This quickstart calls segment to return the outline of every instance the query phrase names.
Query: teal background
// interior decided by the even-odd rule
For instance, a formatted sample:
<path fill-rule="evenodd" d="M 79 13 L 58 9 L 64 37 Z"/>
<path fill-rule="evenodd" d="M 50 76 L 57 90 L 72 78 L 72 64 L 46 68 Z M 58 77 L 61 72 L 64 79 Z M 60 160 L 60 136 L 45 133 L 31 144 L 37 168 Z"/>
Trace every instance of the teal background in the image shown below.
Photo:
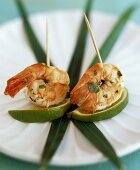
<path fill-rule="evenodd" d="M 24 0 L 27 9 L 30 14 L 43 11 L 49 11 L 61 9 L 65 10 L 70 9 L 83 9 L 84 5 L 86 2 L 86 0 Z M 132 4 L 136 3 L 139 4 L 139 0 L 95 0 L 94 4 L 93 5 L 93 9 L 102 11 L 107 13 L 111 13 L 115 15 L 120 15 L 126 8 Z M 0 170 L 37 170 L 38 166 L 35 164 L 29 163 L 11 158 L 1 153 L 0 154 Z M 18 12 L 15 5 L 14 0 L 0 0 L 0 24 L 2 24 L 6 22 L 19 16 Z M 49 166 L 48 170 L 104 170 L 115 170 L 116 168 L 108 161 L 98 164 L 74 167 L 63 167 Z M 140 170 L 140 150 L 137 151 L 132 153 L 121 158 L 122 162 L 123 162 L 126 169 L 127 170 Z M 136 23 L 140 24 L 140 10 L 139 8 L 131 18 Z"/>

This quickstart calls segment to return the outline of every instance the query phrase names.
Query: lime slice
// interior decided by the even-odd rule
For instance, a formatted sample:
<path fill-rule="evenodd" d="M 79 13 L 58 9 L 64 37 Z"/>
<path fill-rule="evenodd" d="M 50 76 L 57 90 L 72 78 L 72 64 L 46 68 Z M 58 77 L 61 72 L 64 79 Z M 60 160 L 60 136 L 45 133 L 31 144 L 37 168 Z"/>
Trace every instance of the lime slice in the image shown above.
<path fill-rule="evenodd" d="M 125 88 L 124 88 L 121 98 L 113 105 L 110 107 L 104 110 L 96 112 L 97 113 L 91 114 L 83 113 L 81 112 L 77 109 L 73 110 L 73 111 L 68 113 L 68 116 L 74 119 L 82 121 L 89 122 L 99 121 L 111 118 L 120 113 L 126 106 L 128 102 L 128 90 Z"/>
<path fill-rule="evenodd" d="M 39 109 L 29 110 L 10 110 L 9 113 L 13 118 L 19 121 L 29 123 L 39 123 L 44 122 L 51 121 L 55 119 L 57 119 L 63 116 L 66 111 L 70 108 L 71 104 L 69 99 L 66 99 L 65 102 L 64 102 L 61 104 L 60 105 L 48 108 Z"/>

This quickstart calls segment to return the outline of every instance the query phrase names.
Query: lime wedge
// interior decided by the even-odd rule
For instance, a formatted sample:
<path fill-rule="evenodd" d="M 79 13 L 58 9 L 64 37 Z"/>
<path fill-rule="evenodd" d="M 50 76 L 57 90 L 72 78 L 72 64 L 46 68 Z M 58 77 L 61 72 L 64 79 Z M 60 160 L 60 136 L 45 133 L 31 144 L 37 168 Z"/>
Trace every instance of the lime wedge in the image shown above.
<path fill-rule="evenodd" d="M 68 116 L 74 119 L 82 121 L 89 122 L 99 121 L 111 118 L 120 113 L 126 106 L 128 102 L 128 91 L 125 87 L 124 89 L 121 97 L 115 104 L 110 107 L 104 110 L 96 112 L 97 113 L 91 114 L 83 113 L 81 112 L 77 109 L 73 110 L 73 111 L 68 113 Z"/>
<path fill-rule="evenodd" d="M 10 110 L 9 113 L 13 118 L 19 121 L 29 123 L 40 123 L 55 120 L 53 119 L 57 119 L 63 116 L 66 111 L 70 108 L 71 104 L 69 99 L 66 99 L 65 102 L 64 102 L 61 104 L 60 105 L 48 108 L 39 109 L 31 110 Z"/>

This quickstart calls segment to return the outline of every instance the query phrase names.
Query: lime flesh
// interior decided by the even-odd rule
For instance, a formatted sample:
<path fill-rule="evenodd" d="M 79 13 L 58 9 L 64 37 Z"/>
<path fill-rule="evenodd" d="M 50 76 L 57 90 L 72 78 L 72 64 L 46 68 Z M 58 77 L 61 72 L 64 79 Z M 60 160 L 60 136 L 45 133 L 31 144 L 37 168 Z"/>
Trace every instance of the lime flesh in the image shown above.
<path fill-rule="evenodd" d="M 108 108 L 104 110 L 98 111 L 92 114 L 83 113 L 77 109 L 73 110 L 73 111 L 68 113 L 68 116 L 74 119 L 82 121 L 89 122 L 99 121 L 111 118 L 120 113 L 126 106 L 128 102 L 128 90 L 125 88 L 124 88 L 121 98 L 115 103 L 110 107 L 108 107 Z"/>
<path fill-rule="evenodd" d="M 29 110 L 10 110 L 9 113 L 13 118 L 19 121 L 29 123 L 41 123 L 54 120 L 55 119 L 57 119 L 63 116 L 66 111 L 70 108 L 71 104 L 69 99 L 65 99 L 67 100 L 63 103 L 57 106 L 52 107 L 48 108 L 39 109 Z"/>

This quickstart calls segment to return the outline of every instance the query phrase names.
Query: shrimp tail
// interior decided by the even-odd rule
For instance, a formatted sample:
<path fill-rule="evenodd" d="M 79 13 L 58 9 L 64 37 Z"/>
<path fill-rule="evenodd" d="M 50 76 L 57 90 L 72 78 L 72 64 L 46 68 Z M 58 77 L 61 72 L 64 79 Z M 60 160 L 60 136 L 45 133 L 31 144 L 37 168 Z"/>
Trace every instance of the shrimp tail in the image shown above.
<path fill-rule="evenodd" d="M 24 70 L 15 76 L 11 78 L 7 81 L 7 86 L 4 93 L 6 95 L 11 95 L 9 96 L 13 97 L 23 88 L 29 85 L 34 79 L 34 78 L 31 73 L 27 71 L 29 70 L 24 69 L 26 70 Z"/>
<path fill-rule="evenodd" d="M 34 64 L 28 67 L 13 77 L 8 80 L 7 82 L 7 86 L 4 93 L 6 95 L 11 95 L 9 96 L 13 97 L 23 88 L 27 86 L 33 82 L 34 80 L 39 79 L 43 79 L 45 72 L 45 65 L 41 63 L 37 63 L 39 64 Z"/>

